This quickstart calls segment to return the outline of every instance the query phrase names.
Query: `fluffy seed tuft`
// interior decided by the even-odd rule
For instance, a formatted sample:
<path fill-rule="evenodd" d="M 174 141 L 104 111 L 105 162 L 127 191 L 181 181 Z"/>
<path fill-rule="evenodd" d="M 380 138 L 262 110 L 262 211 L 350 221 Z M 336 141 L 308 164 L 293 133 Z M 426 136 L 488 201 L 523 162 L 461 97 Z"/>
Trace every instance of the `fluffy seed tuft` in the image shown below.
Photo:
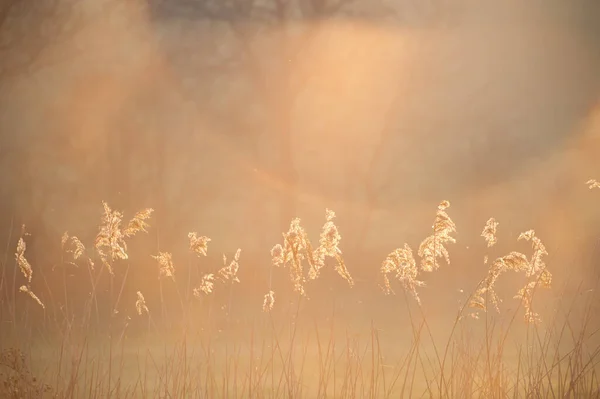
<path fill-rule="evenodd" d="M 141 316 L 144 313 L 149 314 L 149 310 L 146 304 L 145 299 L 143 295 L 140 291 L 137 291 L 137 299 L 135 304 L 137 313 Z"/>

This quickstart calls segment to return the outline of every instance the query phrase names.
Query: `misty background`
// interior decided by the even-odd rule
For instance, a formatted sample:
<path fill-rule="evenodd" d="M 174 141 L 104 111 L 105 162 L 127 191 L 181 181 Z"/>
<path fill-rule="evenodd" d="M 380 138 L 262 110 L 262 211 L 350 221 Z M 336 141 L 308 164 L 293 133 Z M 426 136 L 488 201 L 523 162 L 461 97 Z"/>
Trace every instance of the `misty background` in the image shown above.
<path fill-rule="evenodd" d="M 64 231 L 79 236 L 90 249 L 102 214 L 102 200 L 129 217 L 140 208 L 154 207 L 150 233 L 131 241 L 132 288 L 155 283 L 159 269 L 149 255 L 162 251 L 172 252 L 175 264 L 184 270 L 188 261 L 188 231 L 210 236 L 210 262 L 220 267 L 221 252 L 230 256 L 242 247 L 240 275 L 255 283 L 257 310 L 268 287 L 271 247 L 280 241 L 292 218 L 298 216 L 316 242 L 327 208 L 336 211 L 346 263 L 359 284 L 375 289 L 379 265 L 388 253 L 407 242 L 414 248 L 430 231 L 438 202 L 450 200 L 448 212 L 458 226 L 457 244 L 449 246 L 452 264 L 431 282 L 432 292 L 452 282 L 451 291 L 484 277 L 485 244 L 480 234 L 486 220 L 494 215 L 500 224 L 497 257 L 509 250 L 529 251 L 528 245 L 515 242 L 520 232 L 534 228 L 550 253 L 548 264 L 558 284 L 577 273 L 597 271 L 595 252 L 600 234 L 599 194 L 584 185 L 589 178 L 599 178 L 600 3 L 592 0 L 565 1 L 263 0 L 259 1 L 161 0 L 40 0 L 25 2 L 0 2 L 0 234 L 11 260 L 21 224 L 30 231 L 28 254 L 34 269 L 53 266 L 60 257 L 60 237 Z"/>

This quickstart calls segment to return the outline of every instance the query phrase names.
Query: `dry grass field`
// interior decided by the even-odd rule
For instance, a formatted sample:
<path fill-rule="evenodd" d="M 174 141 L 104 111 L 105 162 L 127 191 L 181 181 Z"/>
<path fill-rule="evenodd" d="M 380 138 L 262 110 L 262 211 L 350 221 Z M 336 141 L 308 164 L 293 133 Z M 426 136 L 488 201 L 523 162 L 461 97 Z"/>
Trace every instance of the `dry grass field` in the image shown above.
<path fill-rule="evenodd" d="M 600 96 L 600 48 L 597 1 L 355 1 L 331 18 L 307 17 L 305 8 L 335 1 L 106 1 L 115 7 L 100 11 L 96 0 L 85 0 L 72 37 L 43 38 L 30 70 L 8 77 L 4 73 L 34 46 L 39 14 L 17 13 L 12 25 L 0 23 L 0 341 L 0 398 L 600 398 Z M 188 14 L 186 5 L 250 5 L 247 19 Z M 381 16 L 375 3 L 397 5 L 397 17 Z M 284 4 L 293 4 L 276 25 L 271 21 Z"/>
<path fill-rule="evenodd" d="M 61 258 L 54 271 L 39 269 L 27 260 L 28 232 L 23 225 L 12 259 L 4 260 L 1 281 L 2 353 L 0 360 L 3 398 L 74 397 L 154 397 L 158 398 L 217 397 L 499 397 L 599 397 L 596 282 L 586 281 L 574 295 L 566 295 L 547 261 L 547 248 L 533 229 L 520 233 L 514 250 L 497 257 L 484 255 L 474 286 L 447 290 L 444 299 L 430 291 L 429 283 L 447 285 L 449 281 L 436 281 L 436 274 L 453 267 L 452 251 L 458 240 L 450 202 L 444 201 L 431 211 L 432 231 L 417 245 L 402 244 L 370 269 L 379 284 L 377 291 L 352 278 L 352 259 L 346 259 L 340 248 L 343 242 L 333 211 L 327 210 L 319 236 L 310 237 L 300 219 L 292 220 L 280 243 L 273 245 L 267 285 L 247 273 L 243 250 L 223 256 L 221 265 L 211 265 L 211 239 L 193 232 L 189 233 L 188 266 L 175 266 L 171 253 L 146 254 L 147 272 L 155 277 L 143 291 L 137 289 L 129 272 L 134 240 L 152 232 L 153 209 L 142 210 L 128 218 L 105 203 L 96 239 L 88 244 L 65 232 L 61 241 Z M 481 247 L 493 254 L 503 227 L 492 217 L 481 228 Z M 446 317 L 427 313 L 433 300 L 441 301 Z M 590 189 L 600 184 L 590 180 Z"/>

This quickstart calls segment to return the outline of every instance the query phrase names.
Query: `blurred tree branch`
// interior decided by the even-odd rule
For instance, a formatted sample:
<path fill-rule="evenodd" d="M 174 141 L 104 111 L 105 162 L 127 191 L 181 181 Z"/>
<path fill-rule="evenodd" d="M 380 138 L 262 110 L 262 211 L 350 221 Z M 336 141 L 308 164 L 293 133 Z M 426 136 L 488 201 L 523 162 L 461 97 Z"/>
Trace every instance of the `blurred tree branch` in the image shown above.
<path fill-rule="evenodd" d="M 117 11 L 117 7 L 130 0 L 102 0 L 102 5 L 96 12 L 83 2 L 72 0 L 37 0 L 33 1 L 17 0 L 0 0 L 0 67 L 0 82 L 8 78 L 21 76 L 25 74 L 32 73 L 39 69 L 70 61 L 90 49 L 84 48 L 75 51 L 71 47 L 69 52 L 54 51 L 55 47 L 64 44 L 94 25 L 99 20 Z"/>
<path fill-rule="evenodd" d="M 342 17 L 367 18 L 389 14 L 384 5 L 378 1 L 371 3 L 372 16 L 351 7 L 362 0 L 153 0 L 149 0 L 150 8 L 157 18 L 186 19 L 196 21 L 206 21 L 228 27 L 236 39 L 237 49 L 234 56 L 238 61 L 227 60 L 227 66 L 235 65 L 252 82 L 263 110 L 268 114 L 267 141 L 275 144 L 275 151 L 269 151 L 271 159 L 267 160 L 267 169 L 272 170 L 282 183 L 280 224 L 284 231 L 291 219 L 296 216 L 298 178 L 295 166 L 292 136 L 294 111 L 299 94 L 310 76 L 300 61 L 304 57 L 317 36 L 321 33 L 321 24 L 328 23 L 333 19 Z M 266 31 L 275 43 L 266 50 L 256 43 Z"/>

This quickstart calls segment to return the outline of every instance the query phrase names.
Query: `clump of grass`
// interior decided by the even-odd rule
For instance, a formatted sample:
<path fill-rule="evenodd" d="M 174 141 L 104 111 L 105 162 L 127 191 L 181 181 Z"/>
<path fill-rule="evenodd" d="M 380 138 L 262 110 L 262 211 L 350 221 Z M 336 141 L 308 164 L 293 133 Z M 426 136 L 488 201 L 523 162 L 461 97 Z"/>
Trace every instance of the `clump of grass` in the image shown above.
<path fill-rule="evenodd" d="M 123 331 L 117 337 L 122 353 L 113 353 L 113 329 L 109 336 L 108 371 L 105 366 L 106 358 L 91 356 L 87 336 L 78 341 L 74 338 L 73 319 L 77 310 L 65 311 L 58 369 L 53 397 L 270 397 L 400 397 L 404 396 L 453 397 L 515 397 L 524 396 L 585 397 L 597 391 L 598 379 L 595 373 L 599 349 L 584 355 L 588 337 L 567 321 L 561 332 L 559 325 L 551 324 L 545 337 L 526 341 L 519 350 L 516 371 L 510 367 L 504 354 L 507 331 L 494 332 L 494 322 L 486 322 L 483 344 L 466 332 L 481 324 L 459 323 L 466 331 L 459 337 L 448 339 L 445 352 L 440 356 L 427 320 L 429 316 L 420 305 L 422 321 L 418 322 L 408 306 L 409 338 L 408 353 L 400 359 L 384 350 L 383 340 L 390 339 L 389 345 L 398 345 L 398 335 L 380 333 L 371 321 L 370 343 L 363 348 L 347 326 L 346 345 L 340 345 L 334 334 L 335 313 L 331 317 L 330 335 L 323 342 L 319 327 L 315 321 L 316 343 L 311 335 L 295 338 L 300 318 L 290 318 L 287 342 L 280 342 L 277 314 L 268 314 L 269 323 L 261 324 L 255 335 L 255 325 L 241 330 L 250 331 L 249 358 L 244 355 L 244 342 L 228 340 L 217 342 L 213 330 L 202 324 L 192 345 L 188 330 L 194 331 L 191 323 L 185 323 L 181 340 L 172 351 L 165 344 L 161 359 L 148 347 L 138 351 L 138 378 L 131 381 L 125 372 L 125 351 L 128 325 L 140 321 L 128 317 L 127 311 L 148 317 L 148 326 L 154 325 L 156 333 L 167 332 L 156 328 L 142 291 L 136 291 L 135 310 L 129 307 L 109 320 L 117 329 L 123 323 Z M 354 283 L 341 256 L 341 236 L 333 221 L 335 214 L 327 209 L 317 248 L 313 247 L 298 218 L 292 221 L 282 243 L 272 248 L 272 267 L 288 267 L 294 292 L 306 297 L 306 283 L 320 278 L 328 257 L 335 261 L 335 270 L 351 287 Z M 439 257 L 450 263 L 447 245 L 455 242 L 456 226 L 447 213 L 449 202 L 443 201 L 438 207 L 431 235 L 421 242 L 416 258 L 409 244 L 390 252 L 379 269 L 385 294 L 394 293 L 389 280 L 396 279 L 420 306 L 418 288 L 425 285 L 421 274 L 439 270 Z M 498 312 L 500 299 L 494 290 L 498 278 L 508 270 L 522 273 L 527 281 L 516 296 L 525 307 L 525 322 L 536 323 L 541 320 L 531 307 L 537 287 L 550 287 L 552 277 L 545 264 L 546 248 L 532 229 L 519 235 L 518 241 L 527 241 L 533 250 L 530 256 L 515 251 L 498 258 L 487 268 L 485 276 L 463 308 L 487 310 L 490 300 Z M 125 228 L 121 228 L 122 215 L 104 204 L 104 217 L 96 243 L 109 266 L 117 259 L 127 259 L 126 239 L 140 231 L 146 231 L 151 210 L 138 212 Z M 0 358 L 0 397 L 42 397 L 44 386 L 25 372 L 18 376 L 25 368 L 24 355 L 18 354 Z M 224 255 L 222 266 L 202 275 L 199 285 L 189 292 L 199 298 L 214 292 L 215 286 L 229 285 L 228 321 L 234 283 L 240 283 L 239 273 L 240 248 L 230 260 Z M 171 277 L 179 295 L 171 252 L 158 252 L 160 292 L 164 319 L 169 316 L 163 300 L 162 277 Z M 86 250 L 80 240 L 65 233 L 61 241 L 63 251 L 71 255 L 73 263 L 86 258 Z M 16 249 L 17 267 L 30 284 L 33 273 L 25 255 L 24 229 Z M 209 238 L 189 232 L 189 250 L 200 258 L 207 255 Z M 497 243 L 497 222 L 490 217 L 481 234 L 489 248 Z M 262 310 L 269 313 L 274 307 L 275 293 L 269 283 L 269 290 L 263 297 Z M 572 337 L 575 348 L 566 354 L 560 353 L 559 344 L 563 333 Z M 422 331 L 429 332 L 436 358 L 431 358 L 423 342 Z M 91 301 L 95 299 L 97 280 L 91 279 Z M 27 284 L 20 289 L 37 300 Z M 63 356 L 71 361 L 68 369 L 63 366 Z M 202 323 L 210 322 L 211 311 L 206 318 L 200 318 Z M 8 378 L 2 367 L 8 367 L 12 377 Z M 198 314 L 188 311 L 181 314 L 189 317 Z M 125 273 L 117 301 L 124 289 Z M 111 287 L 117 276 L 111 273 Z M 91 312 L 91 305 L 84 307 L 84 312 Z"/>

